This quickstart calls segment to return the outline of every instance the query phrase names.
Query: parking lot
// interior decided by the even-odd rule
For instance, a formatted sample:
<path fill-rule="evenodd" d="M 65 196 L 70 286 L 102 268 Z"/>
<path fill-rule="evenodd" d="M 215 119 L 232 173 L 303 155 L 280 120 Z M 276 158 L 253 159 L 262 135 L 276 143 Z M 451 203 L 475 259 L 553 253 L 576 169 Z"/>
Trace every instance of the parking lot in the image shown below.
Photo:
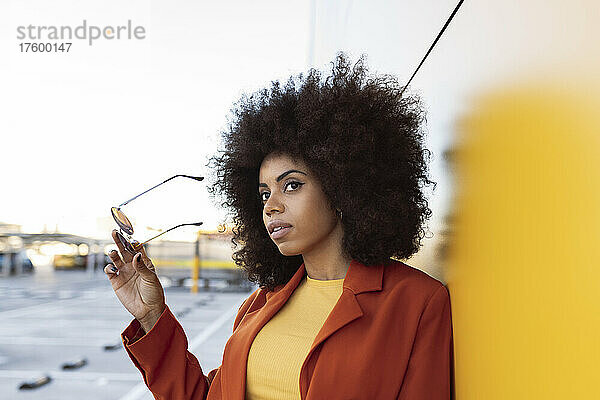
<path fill-rule="evenodd" d="M 142 377 L 127 355 L 121 342 L 120 334 L 133 318 L 118 301 L 105 275 L 100 271 L 90 274 L 84 271 L 56 271 L 50 268 L 37 270 L 33 275 L 10 276 L 0 279 L 0 395 L 2 399 L 35 399 L 58 400 L 81 399 L 154 399 L 143 383 Z M 188 337 L 189 349 L 198 359 L 205 373 L 220 365 L 224 346 L 231 333 L 235 314 L 249 292 L 232 288 L 215 288 L 194 294 L 182 287 L 166 287 L 165 291 L 167 303 L 182 325 Z M 22 384 L 42 382 L 47 376 L 50 382 L 31 389 L 18 389 Z"/>

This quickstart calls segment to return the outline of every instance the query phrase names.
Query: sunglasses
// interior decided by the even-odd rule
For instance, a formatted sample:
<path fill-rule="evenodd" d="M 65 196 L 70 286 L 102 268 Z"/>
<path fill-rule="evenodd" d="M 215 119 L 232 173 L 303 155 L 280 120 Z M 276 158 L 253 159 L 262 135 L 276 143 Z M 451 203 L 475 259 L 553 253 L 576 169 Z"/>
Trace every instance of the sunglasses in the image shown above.
<path fill-rule="evenodd" d="M 132 236 L 134 232 L 133 226 L 130 221 L 120 208 L 144 194 L 173 179 L 179 177 L 183 177 L 193 179 L 201 182 L 205 177 L 199 177 L 179 174 L 171 177 L 149 189 L 135 196 L 116 207 L 111 207 L 111 213 L 113 217 L 120 229 L 116 234 L 118 239 L 123 246 L 131 255 L 135 255 L 142 246 L 152 240 L 174 229 L 185 226 L 199 226 L 203 224 L 203 222 L 190 223 L 180 224 L 169 229 L 149 239 L 142 243 L 135 241 L 132 242 Z"/>

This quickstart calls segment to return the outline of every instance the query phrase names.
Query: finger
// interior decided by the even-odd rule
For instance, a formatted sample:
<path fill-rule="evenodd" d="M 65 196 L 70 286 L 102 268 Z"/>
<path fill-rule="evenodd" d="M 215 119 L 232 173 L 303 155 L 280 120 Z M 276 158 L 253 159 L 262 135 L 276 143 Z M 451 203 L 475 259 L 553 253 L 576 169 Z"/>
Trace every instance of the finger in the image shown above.
<path fill-rule="evenodd" d="M 140 253 L 141 253 L 141 259 L 145 266 L 149 269 L 155 272 L 155 268 L 150 258 L 148 257 L 144 246 L 137 241 L 134 241 L 132 244 L 135 249 Z"/>
<path fill-rule="evenodd" d="M 133 256 L 126 250 L 121 242 L 117 236 L 117 231 L 115 228 L 112 232 L 112 236 L 113 240 L 119 249 L 119 251 L 121 254 L 124 262 L 128 263 L 132 261 Z"/>
<path fill-rule="evenodd" d="M 147 267 L 141 256 L 143 256 L 139 252 L 134 256 L 133 261 L 133 265 L 136 271 L 143 277 L 151 277 L 156 274 L 155 273 Z"/>
<path fill-rule="evenodd" d="M 122 267 L 124 263 L 119 254 L 116 250 L 111 250 L 109 253 L 109 257 L 114 264 L 117 268 L 121 268 Z"/>
<path fill-rule="evenodd" d="M 129 264 L 124 264 L 122 268 L 118 268 L 113 264 L 107 264 L 104 269 L 105 274 L 107 275 L 112 286 L 115 291 L 119 289 L 123 284 L 127 283 L 136 272 L 133 267 Z"/>
<path fill-rule="evenodd" d="M 104 269 L 105 274 L 108 276 L 109 280 L 112 279 L 113 279 L 119 276 L 119 271 L 117 267 L 116 267 L 112 264 L 107 264 Z"/>
<path fill-rule="evenodd" d="M 144 245 L 139 243 L 137 240 L 132 241 L 132 245 L 137 252 L 140 252 L 142 257 L 146 259 L 148 259 L 148 257 L 146 253 Z"/>

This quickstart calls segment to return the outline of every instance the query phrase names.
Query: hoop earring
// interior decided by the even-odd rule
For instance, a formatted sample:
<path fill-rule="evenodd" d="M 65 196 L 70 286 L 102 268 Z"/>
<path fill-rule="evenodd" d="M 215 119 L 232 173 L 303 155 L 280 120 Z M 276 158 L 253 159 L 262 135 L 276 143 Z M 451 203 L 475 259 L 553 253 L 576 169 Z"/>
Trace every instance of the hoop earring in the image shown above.
<path fill-rule="evenodd" d="M 341 219 L 343 218 L 343 214 L 341 210 L 342 209 L 336 209 L 336 213 L 339 217 Z"/>

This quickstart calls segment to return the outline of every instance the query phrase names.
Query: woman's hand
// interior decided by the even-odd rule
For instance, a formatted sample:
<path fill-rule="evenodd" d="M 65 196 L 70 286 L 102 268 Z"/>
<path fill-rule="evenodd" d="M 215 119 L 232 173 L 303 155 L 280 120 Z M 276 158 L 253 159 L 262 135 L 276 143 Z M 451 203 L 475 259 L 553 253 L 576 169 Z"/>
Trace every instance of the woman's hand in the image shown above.
<path fill-rule="evenodd" d="M 123 247 L 116 235 L 117 230 L 112 230 L 112 237 L 120 252 L 113 250 L 108 254 L 114 264 L 108 264 L 104 269 L 115 293 L 122 304 L 140 323 L 145 332 L 149 331 L 156 322 L 166 307 L 164 291 L 156 273 L 153 263 L 147 256 L 143 246 L 139 246 L 139 252 L 134 257 Z M 138 243 L 134 243 L 134 247 L 138 248 Z"/>

